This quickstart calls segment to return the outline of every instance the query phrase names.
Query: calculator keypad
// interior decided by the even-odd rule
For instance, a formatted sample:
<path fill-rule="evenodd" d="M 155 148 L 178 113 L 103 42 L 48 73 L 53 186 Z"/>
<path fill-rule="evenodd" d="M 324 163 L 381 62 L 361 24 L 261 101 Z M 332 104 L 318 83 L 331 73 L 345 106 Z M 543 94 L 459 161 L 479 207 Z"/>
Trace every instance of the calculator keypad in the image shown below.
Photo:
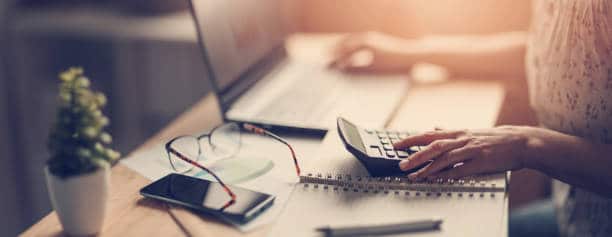
<path fill-rule="evenodd" d="M 389 158 L 402 159 L 406 158 L 410 155 L 418 151 L 423 147 L 415 146 L 405 150 L 397 150 L 393 148 L 393 144 L 398 142 L 410 135 L 405 132 L 386 131 L 382 131 L 378 130 L 376 131 L 366 130 L 366 133 L 373 135 L 378 139 L 372 139 L 369 148 L 370 151 L 383 157 Z"/>

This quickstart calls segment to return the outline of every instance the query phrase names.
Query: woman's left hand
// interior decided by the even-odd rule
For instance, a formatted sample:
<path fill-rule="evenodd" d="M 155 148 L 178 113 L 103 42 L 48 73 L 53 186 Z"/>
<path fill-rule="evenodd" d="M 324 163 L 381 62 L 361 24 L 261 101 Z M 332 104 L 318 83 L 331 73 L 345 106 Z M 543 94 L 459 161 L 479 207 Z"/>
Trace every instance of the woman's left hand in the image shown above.
<path fill-rule="evenodd" d="M 431 163 L 408 176 L 410 179 L 417 180 L 430 177 L 435 178 L 458 178 L 470 175 L 520 169 L 524 167 L 524 159 L 527 155 L 530 145 L 533 141 L 532 137 L 537 137 L 542 132 L 546 133 L 545 129 L 531 127 L 504 126 L 481 130 L 463 130 L 455 131 L 439 130 L 411 136 L 395 144 L 395 149 L 403 149 L 414 146 L 426 146 L 422 150 L 412 155 L 399 163 L 400 168 L 405 171 L 419 166 L 431 160 Z"/>

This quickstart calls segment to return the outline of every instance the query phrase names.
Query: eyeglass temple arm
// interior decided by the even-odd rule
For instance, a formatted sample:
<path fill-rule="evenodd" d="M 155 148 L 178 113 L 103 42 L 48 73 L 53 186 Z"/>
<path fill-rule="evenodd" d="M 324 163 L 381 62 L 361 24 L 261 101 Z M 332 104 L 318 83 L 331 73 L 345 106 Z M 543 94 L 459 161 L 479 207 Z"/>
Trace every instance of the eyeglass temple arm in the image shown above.
<path fill-rule="evenodd" d="M 229 201 L 220 208 L 221 211 L 232 205 L 236 202 L 236 196 L 226 184 L 213 172 L 207 168 L 192 160 L 182 155 L 182 154 L 170 147 L 169 146 L 169 151 L 176 155 L 176 156 L 182 160 L 191 164 L 205 171 L 213 176 L 221 185 L 231 198 L 231 200 Z"/>
<path fill-rule="evenodd" d="M 300 168 L 295 152 L 293 148 L 287 141 L 273 133 L 268 131 L 264 129 L 251 124 L 245 123 L 243 123 L 242 126 L 245 130 L 252 132 L 256 134 L 269 136 L 270 137 L 286 145 L 289 149 L 291 153 L 294 163 L 296 170 L 298 176 L 300 176 L 301 172 Z"/>

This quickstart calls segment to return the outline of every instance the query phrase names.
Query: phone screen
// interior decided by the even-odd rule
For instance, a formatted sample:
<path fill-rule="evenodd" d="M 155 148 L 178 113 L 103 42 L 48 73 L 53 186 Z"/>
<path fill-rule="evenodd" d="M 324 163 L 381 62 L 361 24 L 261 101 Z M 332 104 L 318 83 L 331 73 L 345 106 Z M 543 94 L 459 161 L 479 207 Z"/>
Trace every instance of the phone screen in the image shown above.
<path fill-rule="evenodd" d="M 242 222 L 248 221 L 273 203 L 274 196 L 267 194 L 232 186 L 229 187 L 236 195 L 236 202 L 222 211 L 220 210 L 230 199 L 229 195 L 224 191 L 223 187 L 219 183 L 179 174 L 170 174 L 145 187 L 140 191 L 143 196 L 159 199 L 185 206 L 198 210 L 214 214 L 219 214 L 225 217 Z"/>

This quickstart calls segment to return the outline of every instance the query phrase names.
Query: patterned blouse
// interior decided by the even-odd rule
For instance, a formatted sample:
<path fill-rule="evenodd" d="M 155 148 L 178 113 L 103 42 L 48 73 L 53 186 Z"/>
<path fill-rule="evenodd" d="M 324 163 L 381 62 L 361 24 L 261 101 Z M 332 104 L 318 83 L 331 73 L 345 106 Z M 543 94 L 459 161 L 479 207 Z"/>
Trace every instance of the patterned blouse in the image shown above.
<path fill-rule="evenodd" d="M 612 143 L 612 0 L 535 0 L 531 30 L 528 42 L 526 65 L 531 105 L 534 109 L 542 126 L 562 132 L 605 143 Z M 556 180 L 553 185 L 553 196 L 557 209 L 557 218 L 562 236 L 612 236 L 612 200 L 579 188 L 568 185 Z"/>

